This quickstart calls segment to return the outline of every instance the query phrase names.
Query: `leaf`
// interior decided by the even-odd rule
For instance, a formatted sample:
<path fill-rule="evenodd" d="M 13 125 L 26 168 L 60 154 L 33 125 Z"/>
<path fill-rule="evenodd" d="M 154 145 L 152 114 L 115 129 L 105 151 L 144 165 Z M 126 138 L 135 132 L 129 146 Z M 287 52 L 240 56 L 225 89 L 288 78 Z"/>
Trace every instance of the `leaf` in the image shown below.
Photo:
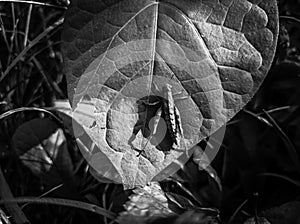
<path fill-rule="evenodd" d="M 267 210 L 263 212 L 263 216 L 265 216 L 273 224 L 295 224 L 299 223 L 300 219 L 299 211 L 300 209 L 300 202 L 298 201 L 293 201 L 286 203 L 278 207 L 272 208 Z"/>
<path fill-rule="evenodd" d="M 103 165 L 94 159 L 100 151 L 93 152 L 94 147 L 89 147 L 90 139 L 86 144 L 83 137 L 87 134 L 115 168 L 117 180 L 124 184 L 125 188 L 132 188 L 136 186 L 143 186 L 158 175 L 157 180 L 164 178 L 177 171 L 188 158 L 182 152 L 189 150 L 201 140 L 213 133 L 223 125 L 249 101 L 261 83 L 272 62 L 278 34 L 278 14 L 275 0 L 261 1 L 222 1 L 164 0 L 160 1 L 148 0 L 117 0 L 99 1 L 73 0 L 66 14 L 62 37 L 69 98 L 75 114 L 82 101 L 90 101 L 94 106 L 93 110 L 87 111 L 94 120 L 93 125 L 83 126 L 86 134 L 77 135 L 77 140 L 90 150 L 90 154 L 85 153 L 87 159 L 100 176 L 110 175 L 105 168 L 107 163 Z M 172 86 L 173 94 L 178 95 L 179 99 L 173 98 L 180 113 L 184 136 L 181 140 L 181 153 L 171 149 L 170 138 L 162 132 L 164 138 L 159 146 L 150 144 L 145 147 L 151 128 L 151 119 L 155 114 L 157 107 L 150 107 L 140 104 L 141 100 L 153 102 L 156 96 L 164 97 L 161 91 L 166 82 Z M 138 151 L 145 148 L 144 155 L 137 157 Z M 159 175 L 161 171 L 165 175 Z"/>
<path fill-rule="evenodd" d="M 25 123 L 18 128 L 14 134 L 12 140 L 14 146 L 22 163 L 31 170 L 33 174 L 43 179 L 49 187 L 52 186 L 63 183 L 71 189 L 77 186 L 76 180 L 73 171 L 73 163 L 67 147 L 66 139 L 63 132 L 56 123 L 47 118 L 45 119 L 34 119 Z"/>
<path fill-rule="evenodd" d="M 217 223 L 218 211 L 210 208 L 197 208 L 186 198 L 177 194 L 169 193 L 166 196 L 165 194 L 157 182 L 153 182 L 148 186 L 142 187 L 133 190 L 134 193 L 129 197 L 129 201 L 125 205 L 126 211 L 120 213 L 116 221 L 121 224 L 141 223 L 183 223 Z M 170 200 L 175 204 L 180 207 L 182 213 L 184 213 L 180 215 L 173 212 L 171 208 Z"/>
<path fill-rule="evenodd" d="M 155 217 L 167 217 L 174 214 L 168 207 L 168 201 L 165 195 L 160 186 L 157 182 L 153 182 L 148 186 L 147 186 L 133 190 L 134 193 L 129 197 L 129 201 L 125 205 L 126 211 L 119 214 L 118 221 L 120 223 L 146 223 L 146 221 Z"/>

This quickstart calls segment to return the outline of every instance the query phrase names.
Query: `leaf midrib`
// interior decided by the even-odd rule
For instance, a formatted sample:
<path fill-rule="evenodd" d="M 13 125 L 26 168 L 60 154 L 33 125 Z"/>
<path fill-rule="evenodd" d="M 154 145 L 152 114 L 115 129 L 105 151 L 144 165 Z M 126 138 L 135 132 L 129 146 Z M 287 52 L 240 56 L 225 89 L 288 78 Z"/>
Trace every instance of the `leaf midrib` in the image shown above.
<path fill-rule="evenodd" d="M 115 39 L 120 32 L 134 19 L 144 11 L 150 7 L 154 5 L 158 5 L 158 2 L 154 2 L 152 3 L 147 5 L 141 9 L 124 24 L 111 38 L 111 41 L 110 41 L 108 46 L 105 51 L 101 60 L 97 66 L 95 70 L 93 75 L 97 75 L 96 74 L 100 67 L 104 59 L 109 51 L 112 44 Z"/>

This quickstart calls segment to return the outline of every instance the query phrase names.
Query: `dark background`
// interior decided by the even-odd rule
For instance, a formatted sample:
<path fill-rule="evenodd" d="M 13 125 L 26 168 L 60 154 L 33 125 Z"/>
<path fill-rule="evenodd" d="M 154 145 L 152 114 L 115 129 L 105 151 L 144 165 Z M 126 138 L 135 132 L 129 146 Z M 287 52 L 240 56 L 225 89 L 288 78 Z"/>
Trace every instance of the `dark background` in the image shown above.
<path fill-rule="evenodd" d="M 300 197 L 300 99 L 300 0 L 280 0 L 278 2 L 280 18 L 280 31 L 276 55 L 271 69 L 260 89 L 250 103 L 227 124 L 225 137 L 218 155 L 209 170 L 202 171 L 192 158 L 174 178 L 161 183 L 162 189 L 169 197 L 169 204 L 176 215 L 147 222 L 170 223 L 177 219 L 177 223 L 193 223 L 193 218 L 215 217 L 217 212 L 222 222 L 241 223 L 251 217 L 267 217 L 271 223 L 285 224 L 299 224 Z M 10 191 L 15 197 L 28 196 L 38 198 L 46 192 L 46 197 L 71 199 L 91 203 L 118 213 L 124 210 L 124 205 L 132 191 L 123 191 L 121 186 L 100 183 L 91 176 L 76 146 L 71 132 L 60 124 L 54 125 L 53 116 L 50 116 L 50 128 L 62 127 L 65 133 L 68 156 L 62 154 L 63 162 L 60 167 L 68 169 L 76 167 L 76 173 L 69 173 L 57 168 L 53 174 L 40 170 L 35 174 L 22 160 L 20 148 L 16 149 L 14 139 L 16 132 L 21 125 L 33 119 L 49 117 L 49 115 L 35 110 L 37 108 L 52 108 L 56 99 L 67 99 L 66 82 L 62 69 L 63 64 L 60 46 L 61 25 L 57 22 L 62 17 L 69 2 L 61 0 L 46 1 L 58 7 L 49 7 L 34 5 L 31 10 L 29 4 L 13 3 L 0 3 L 0 63 L 0 77 L 5 76 L 5 69 L 17 58 L 17 63 L 0 83 L 0 115 L 9 112 L 14 114 L 0 119 L 0 169 L 3 174 L 0 178 L 0 199 L 7 199 Z M 108 223 L 108 220 L 98 215 L 78 209 L 46 204 L 41 205 L 31 204 L 24 207 L 23 211 L 31 223 L 42 223 L 46 224 L 63 223 Z M 160 201 L 145 200 L 136 202 L 136 208 L 151 207 Z M 33 47 L 28 47 L 37 36 L 42 34 L 43 38 Z M 10 215 L 8 207 L 0 205 L 6 215 Z M 46 125 L 38 120 L 32 127 Z M 24 142 L 34 145 L 34 140 L 27 138 Z M 28 42 L 24 48 L 24 36 L 28 36 Z M 203 141 L 198 146 L 205 147 L 207 141 Z M 20 114 L 15 108 L 24 108 Z M 209 212 L 200 208 L 213 208 Z M 132 217 L 133 222 L 143 222 Z M 0 217 L 0 222 L 5 218 L 3 213 Z M 65 184 L 56 189 L 61 181 Z M 24 107 L 33 109 L 25 112 Z M 28 33 L 25 29 L 30 24 Z M 59 116 L 54 110 L 50 112 Z M 33 155 L 38 158 L 42 155 Z"/>

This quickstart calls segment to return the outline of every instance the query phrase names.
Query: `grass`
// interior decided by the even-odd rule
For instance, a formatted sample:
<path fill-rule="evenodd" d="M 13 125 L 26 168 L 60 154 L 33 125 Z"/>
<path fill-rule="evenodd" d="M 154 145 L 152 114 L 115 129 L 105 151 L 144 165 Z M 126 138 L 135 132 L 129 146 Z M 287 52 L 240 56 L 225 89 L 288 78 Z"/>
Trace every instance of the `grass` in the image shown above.
<path fill-rule="evenodd" d="M 131 219 L 138 218 L 133 215 L 148 209 L 158 214 L 162 202 L 158 200 L 168 195 L 176 195 L 171 201 L 177 208 L 172 217 L 162 217 L 169 222 L 185 217 L 187 210 L 184 206 L 184 201 L 194 203 L 195 207 L 193 215 L 198 217 L 209 216 L 211 207 L 221 212 L 219 223 L 241 223 L 252 216 L 257 222 L 263 211 L 287 202 L 300 201 L 300 182 L 299 139 L 300 135 L 299 102 L 300 41 L 299 18 L 300 6 L 283 0 L 279 1 L 281 24 L 287 29 L 288 37 L 289 44 L 281 46 L 279 41 L 278 53 L 268 77 L 249 105 L 227 124 L 224 142 L 218 142 L 216 135 L 210 136 L 210 140 L 220 146 L 220 151 L 210 167 L 203 171 L 199 159 L 189 160 L 178 173 L 160 184 L 162 191 L 157 193 L 157 198 L 144 198 L 145 192 L 124 191 L 121 185 L 101 183 L 90 173 L 88 165 L 80 153 L 72 132 L 72 122 L 53 106 L 57 100 L 67 98 L 66 81 L 62 70 L 63 66 L 60 34 L 68 1 L 60 0 L 45 1 L 0 0 L 0 162 L 0 202 L 1 208 L 13 223 L 42 223 L 47 224 L 62 223 L 113 223 L 116 217 L 123 212 L 127 213 Z M 41 171 L 39 175 L 33 173 L 20 157 L 20 150 L 16 148 L 15 135 L 25 123 L 28 127 L 28 135 L 24 135 L 24 146 L 32 131 L 37 134 L 31 139 L 39 140 L 38 144 L 25 151 L 22 155 L 40 151 L 45 151 L 47 156 L 36 153 L 35 158 L 28 158 L 26 163 L 42 161 L 50 157 L 49 165 L 54 164 L 48 172 L 42 164 L 35 167 Z M 50 139 L 52 133 L 48 133 L 53 124 L 62 129 L 64 136 L 62 147 L 56 147 L 58 139 Z M 49 120 L 48 126 L 35 127 L 32 119 Z M 125 203 L 133 199 L 132 194 L 141 200 L 131 201 L 134 206 L 131 211 L 127 205 L 127 212 L 124 208 Z M 48 151 L 52 143 L 60 156 Z M 46 133 L 48 137 L 40 141 L 39 136 Z M 201 147 L 211 143 L 207 140 L 200 143 Z M 156 220 L 148 220 L 150 224 Z M 280 57 L 279 52 L 285 52 Z M 209 149 L 214 146 L 208 145 Z"/>

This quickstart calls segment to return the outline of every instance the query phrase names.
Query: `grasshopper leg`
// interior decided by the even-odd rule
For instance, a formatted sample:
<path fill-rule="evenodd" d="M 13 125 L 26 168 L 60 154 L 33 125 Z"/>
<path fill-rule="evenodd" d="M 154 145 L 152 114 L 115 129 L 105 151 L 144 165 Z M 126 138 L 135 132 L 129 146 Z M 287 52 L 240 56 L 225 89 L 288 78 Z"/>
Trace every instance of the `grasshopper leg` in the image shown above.
<path fill-rule="evenodd" d="M 137 156 L 138 157 L 140 156 L 142 152 L 144 152 L 145 147 L 147 146 L 148 142 L 152 140 L 153 137 L 156 145 L 157 142 L 154 136 L 156 133 L 159 122 L 160 118 L 161 120 L 162 111 L 162 107 L 160 107 L 157 111 L 155 116 L 154 119 L 153 130 L 149 138 L 148 138 L 146 143 L 143 148 L 142 148 Z"/>

